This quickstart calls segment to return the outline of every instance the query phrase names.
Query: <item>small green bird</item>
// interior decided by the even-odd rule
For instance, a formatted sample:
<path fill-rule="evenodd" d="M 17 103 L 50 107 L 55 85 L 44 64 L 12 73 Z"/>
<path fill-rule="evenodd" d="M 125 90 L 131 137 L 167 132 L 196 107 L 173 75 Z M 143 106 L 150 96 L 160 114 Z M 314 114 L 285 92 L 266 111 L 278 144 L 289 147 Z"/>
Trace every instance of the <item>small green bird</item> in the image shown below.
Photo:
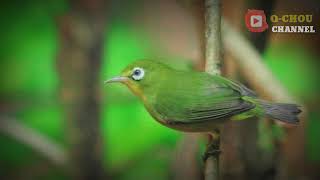
<path fill-rule="evenodd" d="M 294 104 L 274 103 L 258 99 L 255 93 L 243 85 L 232 81 L 217 75 L 211 75 L 205 72 L 179 71 L 171 68 L 161 63 L 149 60 L 138 60 L 129 65 L 122 71 L 121 75 L 106 81 L 104 83 L 120 82 L 124 84 L 137 96 L 142 100 L 146 108 L 153 118 L 167 127 L 186 132 L 210 132 L 224 122 L 228 120 L 240 120 L 255 116 L 265 116 L 269 118 L 296 125 L 299 121 L 297 116 L 301 111 L 298 106 Z"/>

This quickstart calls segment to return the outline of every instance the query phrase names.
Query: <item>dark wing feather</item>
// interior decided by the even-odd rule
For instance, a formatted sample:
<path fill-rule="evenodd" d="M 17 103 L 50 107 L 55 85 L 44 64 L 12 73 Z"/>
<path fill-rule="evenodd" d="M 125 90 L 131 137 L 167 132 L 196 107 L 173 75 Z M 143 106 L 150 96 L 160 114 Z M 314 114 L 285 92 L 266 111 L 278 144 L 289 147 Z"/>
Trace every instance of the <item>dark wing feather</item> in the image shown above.
<path fill-rule="evenodd" d="M 189 120 L 198 121 L 203 121 L 217 119 L 225 118 L 251 109 L 255 107 L 254 106 L 252 103 L 248 103 L 248 102 L 243 101 L 239 103 L 237 101 L 237 105 L 232 107 L 221 107 L 220 109 L 216 109 L 212 108 L 205 111 L 201 110 L 194 110 L 190 111 Z"/>
<path fill-rule="evenodd" d="M 225 82 L 229 85 L 227 86 L 229 86 L 235 90 L 237 90 L 242 95 L 246 96 L 257 97 L 257 94 L 253 91 L 244 85 L 238 82 L 233 81 L 222 77 L 220 76 L 216 76 L 217 79 L 220 79 L 220 81 Z"/>

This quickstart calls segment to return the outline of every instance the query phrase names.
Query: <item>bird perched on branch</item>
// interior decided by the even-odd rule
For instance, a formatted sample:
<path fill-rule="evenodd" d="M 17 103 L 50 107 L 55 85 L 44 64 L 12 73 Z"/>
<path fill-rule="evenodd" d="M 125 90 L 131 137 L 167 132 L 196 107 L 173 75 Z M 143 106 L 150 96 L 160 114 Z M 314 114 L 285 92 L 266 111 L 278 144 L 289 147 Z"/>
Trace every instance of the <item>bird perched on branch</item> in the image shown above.
<path fill-rule="evenodd" d="M 184 71 L 180 71 L 173 69 L 162 63 L 149 60 L 140 60 L 134 62 L 126 67 L 119 76 L 110 79 L 104 82 L 109 83 L 119 82 L 124 84 L 137 96 L 141 99 L 151 116 L 160 123 L 170 128 L 187 132 L 210 132 L 224 122 L 230 120 L 236 121 L 245 119 L 255 116 L 259 117 L 264 116 L 268 118 L 292 124 L 298 124 L 299 120 L 297 116 L 301 111 L 298 106 L 294 104 L 274 103 L 259 99 L 254 92 L 240 83 L 236 83 L 221 76 L 208 74 L 204 72 Z"/>

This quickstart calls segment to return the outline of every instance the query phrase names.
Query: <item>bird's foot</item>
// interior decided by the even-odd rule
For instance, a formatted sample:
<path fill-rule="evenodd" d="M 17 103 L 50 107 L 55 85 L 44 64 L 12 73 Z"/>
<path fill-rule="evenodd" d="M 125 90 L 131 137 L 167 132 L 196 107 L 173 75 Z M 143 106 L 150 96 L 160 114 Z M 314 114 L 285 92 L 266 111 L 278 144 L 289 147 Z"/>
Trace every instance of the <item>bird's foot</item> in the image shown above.
<path fill-rule="evenodd" d="M 216 145 L 218 144 L 212 143 L 210 143 L 207 147 L 207 148 L 204 154 L 202 159 L 204 160 L 202 161 L 206 161 L 210 156 L 217 157 L 220 155 L 221 151 L 219 148 L 220 147 Z"/>
<path fill-rule="evenodd" d="M 221 150 L 212 150 L 210 151 L 206 151 L 203 156 L 202 158 L 204 162 L 205 161 L 211 156 L 219 156 L 221 152 Z"/>

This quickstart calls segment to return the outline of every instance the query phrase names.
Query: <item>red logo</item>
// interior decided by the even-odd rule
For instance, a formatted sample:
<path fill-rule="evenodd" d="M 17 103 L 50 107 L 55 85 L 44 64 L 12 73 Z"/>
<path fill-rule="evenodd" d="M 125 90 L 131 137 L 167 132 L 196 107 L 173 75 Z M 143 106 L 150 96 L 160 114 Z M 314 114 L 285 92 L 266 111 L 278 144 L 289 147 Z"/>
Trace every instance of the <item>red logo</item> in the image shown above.
<path fill-rule="evenodd" d="M 268 25 L 266 21 L 266 17 L 264 11 L 262 10 L 248 10 L 245 16 L 245 19 L 246 25 L 249 31 L 254 32 L 261 32 L 265 31 L 268 27 Z"/>

